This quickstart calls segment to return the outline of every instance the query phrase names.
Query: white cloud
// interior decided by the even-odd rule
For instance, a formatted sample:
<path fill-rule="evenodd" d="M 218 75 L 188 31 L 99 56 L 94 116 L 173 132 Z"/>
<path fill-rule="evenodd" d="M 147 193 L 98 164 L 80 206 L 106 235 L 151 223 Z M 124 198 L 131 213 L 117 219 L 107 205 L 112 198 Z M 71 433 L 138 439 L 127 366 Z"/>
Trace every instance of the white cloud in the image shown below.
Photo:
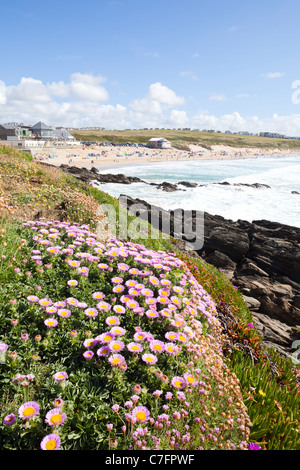
<path fill-rule="evenodd" d="M 278 72 L 269 72 L 265 74 L 262 74 L 263 77 L 267 79 L 269 79 L 282 78 L 285 74 L 286 73 Z"/>
<path fill-rule="evenodd" d="M 101 76 L 95 76 L 88 74 L 75 73 L 71 77 L 70 88 L 70 92 L 73 97 L 80 100 L 93 101 L 107 101 L 109 97 L 107 90 L 100 84 L 106 80 Z"/>
<path fill-rule="evenodd" d="M 171 111 L 169 119 L 170 127 L 176 127 L 180 128 L 185 126 L 188 122 L 188 117 L 186 111 L 173 109 L 175 110 L 173 110 Z"/>
<path fill-rule="evenodd" d="M 181 105 L 185 104 L 185 100 L 184 97 L 177 96 L 175 92 L 169 88 L 163 85 L 159 82 L 156 83 L 152 84 L 151 84 L 149 88 L 149 98 L 162 104 L 167 104 L 165 105 L 172 106 Z"/>
<path fill-rule="evenodd" d="M 236 98 L 240 99 L 249 97 L 250 95 L 247 93 L 238 93 L 240 94 L 236 94 Z"/>
<path fill-rule="evenodd" d="M 192 71 L 191 70 L 187 71 L 181 71 L 179 75 L 182 77 L 186 77 L 190 78 L 194 80 L 198 80 L 198 76 Z"/>
<path fill-rule="evenodd" d="M 0 81 L 0 104 L 5 104 L 6 102 L 6 89 L 5 82 L 1 80 Z"/>
<path fill-rule="evenodd" d="M 222 102 L 223 101 L 227 101 L 227 97 L 223 94 L 212 94 L 209 99 L 209 100 L 214 101 L 218 101 Z"/>
<path fill-rule="evenodd" d="M 59 97 L 68 97 L 70 92 L 70 86 L 64 82 L 62 81 L 58 81 L 60 82 L 51 82 L 53 83 L 47 85 L 47 87 L 51 95 Z"/>
<path fill-rule="evenodd" d="M 147 95 L 140 99 L 136 99 L 131 102 L 129 106 L 132 111 L 131 116 L 134 122 L 139 126 L 149 127 L 153 126 L 157 127 L 154 120 L 162 122 L 166 117 L 166 113 L 168 113 L 171 108 L 185 104 L 185 100 L 183 97 L 177 96 L 174 91 L 158 82 L 157 83 L 151 84 Z"/>
<path fill-rule="evenodd" d="M 49 92 L 46 86 L 39 80 L 29 77 L 23 77 L 18 85 L 14 86 L 10 86 L 6 87 L 6 92 L 7 100 L 9 101 L 11 100 L 17 102 L 24 102 L 24 101 L 32 103 L 33 102 L 45 103 L 50 101 L 51 99 Z"/>
<path fill-rule="evenodd" d="M 240 131 L 248 131 L 254 133 L 265 131 L 276 132 L 290 136 L 300 136 L 300 112 L 282 116 L 275 114 L 267 118 L 262 119 L 257 116 L 243 116 L 238 112 L 228 113 L 218 116 L 211 114 L 207 111 L 200 110 L 193 114 L 189 113 L 188 108 L 182 108 L 186 103 L 184 97 L 178 96 L 175 91 L 159 82 L 151 84 L 144 97 L 133 99 L 126 107 L 119 104 L 113 105 L 104 102 L 108 97 L 108 93 L 103 84 L 105 80 L 102 76 L 96 76 L 89 74 L 76 73 L 71 76 L 69 82 L 59 81 L 44 84 L 41 80 L 29 77 L 24 77 L 15 85 L 8 86 L 0 79 L 0 123 L 15 121 L 33 124 L 40 120 L 49 125 L 82 127 L 87 126 L 100 126 L 109 129 L 141 128 L 146 127 L 164 127 L 175 128 L 187 127 L 205 129 Z M 227 97 L 223 95 L 213 95 L 214 99 L 221 100 Z M 294 89 L 299 82 L 294 82 Z"/>

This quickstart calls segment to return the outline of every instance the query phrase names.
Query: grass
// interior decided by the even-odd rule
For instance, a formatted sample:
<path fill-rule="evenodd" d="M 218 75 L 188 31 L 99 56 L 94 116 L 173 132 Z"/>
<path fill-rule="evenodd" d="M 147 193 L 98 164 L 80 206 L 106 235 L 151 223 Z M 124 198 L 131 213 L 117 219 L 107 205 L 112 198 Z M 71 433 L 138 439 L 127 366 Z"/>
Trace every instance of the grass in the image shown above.
<path fill-rule="evenodd" d="M 114 209 L 118 219 L 123 210 L 114 198 L 53 168 L 37 164 L 25 154 L 4 148 L 0 157 L 1 189 L 0 341 L 10 346 L 1 362 L 0 380 L 2 393 L 1 402 L 0 449 L 38 449 L 43 438 L 55 429 L 63 449 L 184 449 L 207 449 L 248 448 L 249 442 L 254 442 L 264 450 L 299 450 L 299 389 L 292 362 L 265 348 L 253 325 L 251 315 L 239 291 L 217 269 L 183 253 L 178 242 L 160 237 L 156 239 L 143 238 L 149 231 L 148 223 L 141 225 L 141 238 L 112 243 L 111 249 L 136 250 L 125 258 L 109 256 L 103 247 L 95 245 L 93 233 L 102 219 L 96 215 L 98 204 L 110 204 Z M 27 297 L 34 294 L 40 299 L 63 300 L 75 298 L 95 309 L 97 302 L 91 295 L 99 290 L 104 293 L 112 309 L 121 299 L 112 289 L 112 279 L 121 274 L 124 283 L 132 277 L 118 270 L 118 260 L 124 262 L 132 268 L 142 268 L 138 257 L 134 253 L 164 262 L 167 253 L 177 261 L 169 273 L 151 263 L 151 271 L 159 279 L 165 278 L 175 285 L 188 286 L 183 294 L 178 294 L 182 303 L 184 296 L 194 305 L 197 294 L 204 309 L 196 319 L 184 309 L 177 310 L 195 336 L 182 347 L 178 356 L 160 355 L 157 364 L 149 364 L 126 350 L 126 371 L 112 365 L 96 354 L 97 348 L 84 346 L 86 339 L 95 337 L 107 328 L 106 319 L 113 314 L 100 310 L 97 317 L 87 317 L 79 307 L 68 306 L 72 316 L 65 318 L 54 315 L 59 322 L 55 328 L 46 327 L 44 321 L 51 316 L 40 303 L 27 301 Z M 175 328 L 167 317 L 155 321 L 126 309 L 126 315 L 119 315 L 126 333 L 122 338 L 127 347 L 139 328 L 166 343 L 165 333 Z M 65 413 L 67 417 L 65 424 L 53 428 L 44 421 L 58 397 L 64 402 L 59 418 Z M 185 400 L 171 384 L 175 376 L 183 377 L 187 372 L 202 385 L 184 388 Z M 17 418 L 20 405 L 33 400 L 40 405 L 40 412 L 31 419 Z M 151 420 L 134 424 L 129 416 L 139 404 L 150 412 Z M 89 268 L 87 277 L 70 266 L 68 259 L 78 260 L 82 253 L 89 253 L 90 259 L 82 264 Z M 65 221 L 71 221 L 77 234 L 78 246 L 64 252 L 61 247 L 68 247 L 74 240 Z M 57 383 L 52 376 L 60 370 L 68 372 L 68 380 Z M 15 413 L 16 421 L 11 426 L 3 424 L 3 418 Z M 156 289 L 147 278 L 136 276 L 136 280 Z M 130 409 L 128 404 L 133 396 L 138 396 L 138 402 Z M 102 260 L 109 267 L 100 272 L 97 265 Z M 51 243 L 60 247 L 59 254 L 51 253 Z M 91 350 L 95 355 L 89 360 L 82 354 Z M 58 240 L 50 237 L 56 230 L 60 232 Z M 214 322 L 215 315 L 226 322 L 221 324 Z M 72 279 L 78 282 L 78 286 L 69 285 L 67 281 Z M 95 248 L 99 249 L 99 260 L 94 260 Z M 39 250 L 41 258 L 34 259 L 34 250 Z M 143 343 L 146 352 L 151 352 L 148 344 Z M 139 297 L 143 308 L 145 299 Z M 135 222 L 131 216 L 127 223 Z"/>
<path fill-rule="evenodd" d="M 101 131 L 83 130 L 70 130 L 71 134 L 78 140 L 87 141 L 126 143 L 126 142 L 147 144 L 150 138 L 157 137 L 163 137 L 170 141 L 173 147 L 184 150 L 189 150 L 189 144 L 194 144 L 209 148 L 215 145 L 224 145 L 232 147 L 240 147 L 268 149 L 278 149 L 282 150 L 289 149 L 296 150 L 300 149 L 300 141 L 295 139 L 281 139 L 247 135 L 237 135 L 221 133 L 213 133 L 200 131 L 184 130 L 177 130 L 161 129 L 159 130 L 117 130 L 111 131 L 105 130 Z"/>

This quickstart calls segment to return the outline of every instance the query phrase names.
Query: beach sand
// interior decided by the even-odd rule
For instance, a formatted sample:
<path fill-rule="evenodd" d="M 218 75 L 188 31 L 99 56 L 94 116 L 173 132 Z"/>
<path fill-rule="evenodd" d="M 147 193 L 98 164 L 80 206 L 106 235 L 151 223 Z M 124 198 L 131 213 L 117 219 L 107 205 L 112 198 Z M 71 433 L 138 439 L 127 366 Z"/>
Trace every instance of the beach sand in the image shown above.
<path fill-rule="evenodd" d="M 286 150 L 282 151 L 278 150 L 262 150 L 258 148 L 236 148 L 219 145 L 214 146 L 209 150 L 196 145 L 190 145 L 190 152 L 172 148 L 168 149 L 154 149 L 143 147 L 104 146 L 100 145 L 80 146 L 65 148 L 57 148 L 33 149 L 31 150 L 34 160 L 48 163 L 55 166 L 59 166 L 65 164 L 72 166 L 89 168 L 94 167 L 112 168 L 129 164 L 153 163 L 162 162 L 178 161 L 199 160 L 216 160 L 235 159 L 294 155 L 299 154 L 299 151 Z"/>

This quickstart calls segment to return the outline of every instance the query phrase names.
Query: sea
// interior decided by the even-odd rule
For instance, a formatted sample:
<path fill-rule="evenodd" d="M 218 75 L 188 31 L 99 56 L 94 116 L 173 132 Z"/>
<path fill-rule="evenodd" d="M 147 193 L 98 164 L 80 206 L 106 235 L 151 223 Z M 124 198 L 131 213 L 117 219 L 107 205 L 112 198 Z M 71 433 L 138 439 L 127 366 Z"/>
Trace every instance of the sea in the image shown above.
<path fill-rule="evenodd" d="M 135 176 L 147 182 L 161 183 L 165 181 L 176 184 L 181 181 L 195 182 L 199 185 L 194 188 L 189 188 L 179 185 L 180 190 L 172 192 L 167 192 L 144 183 L 120 184 L 109 183 L 105 184 L 93 183 L 100 189 L 117 198 L 122 194 L 147 201 L 150 204 L 169 210 L 180 208 L 184 210 L 198 210 L 207 212 L 213 215 L 220 215 L 227 219 L 235 221 L 239 219 L 251 222 L 263 219 L 296 227 L 300 227 L 300 154 L 291 156 L 259 157 L 237 159 L 173 161 L 167 162 L 145 162 L 138 164 L 119 164 L 115 167 L 98 167 L 99 173 L 123 174 L 129 176 Z M 248 186 L 256 183 L 270 187 L 258 187 Z M 230 184 L 219 184 L 226 182 Z"/>

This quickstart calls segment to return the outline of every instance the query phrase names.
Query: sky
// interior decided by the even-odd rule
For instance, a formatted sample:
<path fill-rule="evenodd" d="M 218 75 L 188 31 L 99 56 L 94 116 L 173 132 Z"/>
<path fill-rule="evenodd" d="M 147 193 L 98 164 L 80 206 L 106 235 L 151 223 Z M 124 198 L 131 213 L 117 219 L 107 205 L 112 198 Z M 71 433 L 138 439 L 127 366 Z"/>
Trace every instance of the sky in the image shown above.
<path fill-rule="evenodd" d="M 39 121 L 49 125 L 69 127 L 103 127 L 107 129 L 173 128 L 211 129 L 225 131 L 271 132 L 300 137 L 300 0 L 254 0 L 247 2 L 232 0 L 81 0 L 47 1 L 1 0 L 0 57 L 0 123 L 17 122 L 32 125 Z"/>

